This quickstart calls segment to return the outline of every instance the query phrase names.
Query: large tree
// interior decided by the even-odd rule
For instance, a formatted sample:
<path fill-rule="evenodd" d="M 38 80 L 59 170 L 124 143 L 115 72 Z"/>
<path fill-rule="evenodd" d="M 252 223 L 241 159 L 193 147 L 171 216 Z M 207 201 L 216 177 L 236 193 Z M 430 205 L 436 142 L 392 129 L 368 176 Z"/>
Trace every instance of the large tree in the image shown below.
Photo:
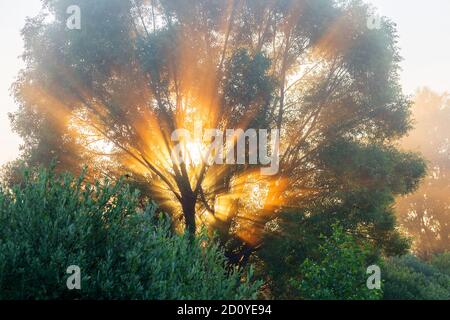
<path fill-rule="evenodd" d="M 410 102 L 402 93 L 398 80 L 399 55 L 394 24 L 385 18 L 378 29 L 367 28 L 372 9 L 360 1 L 306 0 L 95 0 L 45 0 L 43 14 L 28 21 L 24 29 L 26 67 L 13 88 L 21 109 L 11 117 L 15 128 L 25 139 L 25 153 L 28 164 L 45 163 L 55 156 L 61 169 L 76 171 L 84 164 L 90 164 L 92 177 L 126 175 L 190 231 L 194 234 L 199 223 L 213 227 L 226 237 L 231 234 L 250 249 L 259 245 L 263 229 L 277 228 L 276 214 L 288 208 L 303 212 L 313 222 L 316 215 L 351 221 L 345 226 L 361 236 L 370 237 L 386 249 L 397 234 L 391 208 L 393 194 L 405 194 L 413 190 L 423 172 L 422 162 L 416 156 L 397 152 L 391 144 L 410 129 Z M 175 147 L 170 135 L 182 127 L 194 134 L 201 129 L 279 129 L 281 133 L 279 174 L 272 176 L 262 175 L 257 165 L 219 165 L 200 160 L 206 144 L 200 139 L 186 139 L 181 150 L 183 162 L 170 157 Z M 69 30 L 66 25 L 69 5 L 78 5 L 81 10 L 81 30 Z M 237 137 L 228 148 L 235 150 Z"/>

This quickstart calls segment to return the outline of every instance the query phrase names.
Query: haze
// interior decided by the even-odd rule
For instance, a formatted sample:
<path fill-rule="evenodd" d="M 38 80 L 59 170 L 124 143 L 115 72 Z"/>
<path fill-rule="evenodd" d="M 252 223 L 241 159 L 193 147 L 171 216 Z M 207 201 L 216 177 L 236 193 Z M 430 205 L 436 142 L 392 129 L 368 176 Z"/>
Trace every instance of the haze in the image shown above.
<path fill-rule="evenodd" d="M 399 34 L 399 44 L 404 60 L 402 64 L 402 82 L 406 93 L 413 94 L 417 88 L 426 86 L 437 92 L 450 91 L 450 44 L 448 37 L 450 30 L 450 20 L 447 16 L 450 12 L 450 0 L 429 0 L 425 2 L 421 0 L 371 0 L 370 3 L 377 7 L 380 14 L 387 16 L 397 23 Z M 0 33 L 4 44 L 2 48 L 0 63 L 1 72 L 0 77 L 0 142 L 2 149 L 0 156 L 0 165 L 12 160 L 18 156 L 19 152 L 20 139 L 12 132 L 7 114 L 14 111 L 17 107 L 10 95 L 10 87 L 23 64 L 19 56 L 22 52 L 23 46 L 20 31 L 24 24 L 27 16 L 35 16 L 40 10 L 40 0 L 9 0 L 0 2 Z"/>

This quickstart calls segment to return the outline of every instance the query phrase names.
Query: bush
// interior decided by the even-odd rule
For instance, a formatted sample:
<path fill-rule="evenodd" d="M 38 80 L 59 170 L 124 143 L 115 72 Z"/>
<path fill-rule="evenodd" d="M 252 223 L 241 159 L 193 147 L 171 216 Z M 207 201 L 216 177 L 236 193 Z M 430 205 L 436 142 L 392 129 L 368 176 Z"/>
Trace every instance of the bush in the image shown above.
<path fill-rule="evenodd" d="M 89 185 L 82 177 L 74 178 L 69 175 L 56 176 L 53 172 L 43 170 L 36 174 L 26 173 L 22 184 L 11 189 L 1 188 L 0 196 L 0 299 L 239 299 L 256 298 L 258 284 L 250 282 L 251 272 L 244 274 L 237 270 L 228 271 L 221 249 L 204 235 L 194 240 L 186 236 L 172 234 L 169 225 L 153 204 L 143 211 L 138 209 L 138 194 L 122 183 L 113 184 L 107 181 L 101 184 Z M 66 269 L 74 264 L 81 268 L 81 290 L 68 290 L 66 283 L 68 276 Z"/>
<path fill-rule="evenodd" d="M 392 258 L 386 261 L 385 268 L 383 273 L 384 285 L 384 299 L 391 300 L 446 300 L 450 299 L 450 295 L 449 254 L 437 256 L 429 263 L 421 260 L 411 255 L 402 257 Z"/>
<path fill-rule="evenodd" d="M 435 255 L 432 259 L 431 264 L 441 272 L 449 276 L 450 276 L 450 252 L 446 253 L 444 253 Z"/>
<path fill-rule="evenodd" d="M 314 260 L 310 259 L 306 259 L 299 268 L 299 278 L 295 278 L 291 280 L 292 286 L 298 290 L 298 294 L 301 299 L 340 300 L 370 300 L 380 299 L 382 295 L 382 291 L 377 289 L 370 290 L 367 286 L 367 268 L 375 263 L 372 251 L 368 246 L 363 246 L 355 242 L 352 236 L 345 233 L 342 228 L 335 226 L 333 235 L 328 238 L 323 238 L 324 242 L 319 249 L 319 258 Z"/>

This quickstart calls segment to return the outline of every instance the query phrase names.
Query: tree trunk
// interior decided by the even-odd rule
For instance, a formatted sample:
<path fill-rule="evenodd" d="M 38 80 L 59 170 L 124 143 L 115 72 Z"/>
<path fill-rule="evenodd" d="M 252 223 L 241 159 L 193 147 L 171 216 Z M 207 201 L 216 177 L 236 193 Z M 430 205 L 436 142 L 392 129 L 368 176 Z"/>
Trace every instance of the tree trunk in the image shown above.
<path fill-rule="evenodd" d="M 194 194 L 188 195 L 183 197 L 182 206 L 183 213 L 185 221 L 185 224 L 186 230 L 190 235 L 195 236 L 196 230 L 196 219 L 195 214 L 196 200 Z"/>

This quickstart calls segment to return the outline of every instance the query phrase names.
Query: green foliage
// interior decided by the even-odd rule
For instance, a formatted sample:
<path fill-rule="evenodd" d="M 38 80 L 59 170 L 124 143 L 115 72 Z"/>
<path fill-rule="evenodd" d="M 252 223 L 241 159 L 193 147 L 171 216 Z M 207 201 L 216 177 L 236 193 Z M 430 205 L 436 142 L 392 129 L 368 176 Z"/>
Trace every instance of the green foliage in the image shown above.
<path fill-rule="evenodd" d="M 138 194 L 122 183 L 113 184 L 107 181 L 93 185 L 85 184 L 83 176 L 76 179 L 69 175 L 56 176 L 53 172 L 41 171 L 37 173 L 26 172 L 22 184 L 10 189 L 1 189 L 0 197 L 0 299 L 238 299 L 255 298 L 259 284 L 250 282 L 252 271 L 244 274 L 237 270 L 228 271 L 223 254 L 215 244 L 204 235 L 192 241 L 191 237 L 172 234 L 167 218 L 152 204 L 144 211 L 138 209 Z M 66 286 L 67 275 L 66 270 L 71 264 L 81 267 L 82 282 L 80 291 L 69 291 Z"/>
<path fill-rule="evenodd" d="M 384 299 L 391 300 L 450 300 L 450 254 L 445 254 L 434 257 L 431 262 L 425 262 L 416 257 L 410 255 L 398 258 L 389 259 L 385 264 L 385 269 L 383 273 L 384 288 Z"/>
<path fill-rule="evenodd" d="M 315 256 L 313 250 L 322 244 L 316 235 L 332 236 L 334 231 L 331 226 L 337 223 L 346 230 L 351 230 L 355 239 L 364 239 L 386 256 L 401 255 L 406 253 L 410 245 L 409 240 L 402 236 L 396 227 L 397 222 L 393 207 L 396 195 L 401 195 L 414 191 L 425 173 L 425 162 L 414 153 L 402 153 L 390 147 L 361 144 L 351 140 L 340 140 L 326 146 L 320 150 L 320 156 L 317 160 L 316 186 L 327 191 L 311 199 L 310 203 L 305 203 L 303 210 L 289 210 L 280 215 L 273 225 L 268 225 L 264 245 L 258 255 L 263 262 L 264 272 L 271 279 L 273 293 L 277 296 L 282 296 L 289 292 L 289 278 L 297 274 L 298 266 L 306 259 Z"/>
<path fill-rule="evenodd" d="M 298 272 L 298 276 L 290 280 L 292 286 L 298 293 L 298 297 L 304 299 L 337 300 L 352 300 L 379 299 L 382 294 L 381 290 L 371 290 L 366 287 L 367 276 L 366 271 L 369 266 L 375 263 L 370 247 L 358 244 L 352 237 L 344 232 L 342 228 L 338 227 L 334 227 L 334 234 L 329 238 L 322 237 L 323 244 L 320 245 L 317 258 L 307 259 L 301 265 Z"/>
<path fill-rule="evenodd" d="M 431 264 L 441 272 L 450 276 L 450 251 L 446 253 L 440 254 L 433 256 L 431 260 Z"/>
<path fill-rule="evenodd" d="M 252 120 L 248 127 L 253 128 L 266 128 L 270 126 L 268 122 L 269 107 L 274 89 L 274 80 L 267 76 L 271 61 L 262 54 L 258 54 L 254 57 L 250 56 L 248 51 L 243 49 L 238 49 L 229 60 L 227 64 L 226 76 L 223 82 L 224 92 L 224 98 L 230 109 L 230 116 L 229 120 L 232 127 L 237 126 L 239 121 L 244 117 L 251 115 Z"/>
<path fill-rule="evenodd" d="M 320 234 L 326 230 L 329 236 L 329 226 L 339 222 L 345 229 L 352 230 L 361 237 L 371 238 L 386 256 L 405 254 L 409 246 L 408 241 L 401 236 L 396 227 L 397 222 L 393 206 L 395 202 L 395 197 L 407 194 L 416 190 L 421 180 L 426 175 L 426 165 L 424 160 L 416 154 L 400 152 L 392 147 L 375 144 L 361 144 L 344 138 L 321 149 L 318 164 L 319 172 L 317 176 L 317 183 L 323 186 L 327 186 L 329 191 L 324 193 L 317 199 L 309 205 L 309 226 L 317 229 Z"/>
<path fill-rule="evenodd" d="M 55 156 L 58 160 L 58 168 L 76 173 L 84 163 L 94 163 L 97 167 L 93 174 L 112 176 L 129 175 L 145 194 L 154 198 L 162 207 L 177 197 L 183 210 L 185 220 L 193 231 L 196 212 L 214 212 L 218 193 L 231 199 L 230 211 L 218 230 L 237 248 L 234 261 L 245 262 L 254 248 L 236 236 L 243 214 L 239 200 L 233 193 L 232 181 L 252 166 L 206 166 L 198 182 L 177 164 L 161 165 L 159 155 L 172 153 L 170 143 L 154 143 L 158 137 L 169 137 L 180 122 L 180 110 L 188 110 L 194 115 L 210 118 L 212 128 L 228 129 L 245 128 L 282 129 L 280 176 L 288 180 L 286 207 L 293 210 L 279 217 L 284 208 L 274 207 L 268 212 L 254 212 L 261 218 L 252 225 L 257 231 L 265 227 L 268 231 L 258 256 L 277 296 L 289 296 L 290 279 L 298 277 L 298 267 L 308 258 L 318 264 L 323 260 L 316 251 L 320 244 L 319 234 L 332 239 L 332 225 L 338 222 L 345 230 L 351 230 L 356 239 L 365 239 L 388 255 L 405 254 L 409 244 L 398 232 L 393 209 L 394 197 L 412 192 L 424 174 L 425 164 L 417 155 L 397 151 L 391 142 L 407 133 L 411 126 L 410 103 L 399 85 L 399 51 L 396 31 L 393 23 L 383 18 L 381 30 L 367 30 L 367 17 L 372 12 L 363 1 L 307 0 L 269 0 L 247 1 L 215 0 L 165 0 L 143 1 L 119 0 L 45 0 L 51 19 L 40 16 L 29 20 L 23 30 L 26 66 L 13 87 L 19 110 L 11 116 L 14 129 L 25 141 L 23 159 L 27 165 L 46 164 Z M 83 13 L 82 29 L 72 33 L 65 27 L 66 9 L 69 4 L 79 5 Z M 97 127 L 95 135 L 114 146 L 109 156 L 100 156 L 90 148 L 91 140 L 82 131 Z M 74 133 L 73 116 L 81 115 L 86 127 Z M 168 205 L 166 210 L 178 219 L 179 211 Z M 129 157 L 135 160 L 141 165 L 130 165 Z M 361 261 L 343 261 L 350 264 Z"/>

